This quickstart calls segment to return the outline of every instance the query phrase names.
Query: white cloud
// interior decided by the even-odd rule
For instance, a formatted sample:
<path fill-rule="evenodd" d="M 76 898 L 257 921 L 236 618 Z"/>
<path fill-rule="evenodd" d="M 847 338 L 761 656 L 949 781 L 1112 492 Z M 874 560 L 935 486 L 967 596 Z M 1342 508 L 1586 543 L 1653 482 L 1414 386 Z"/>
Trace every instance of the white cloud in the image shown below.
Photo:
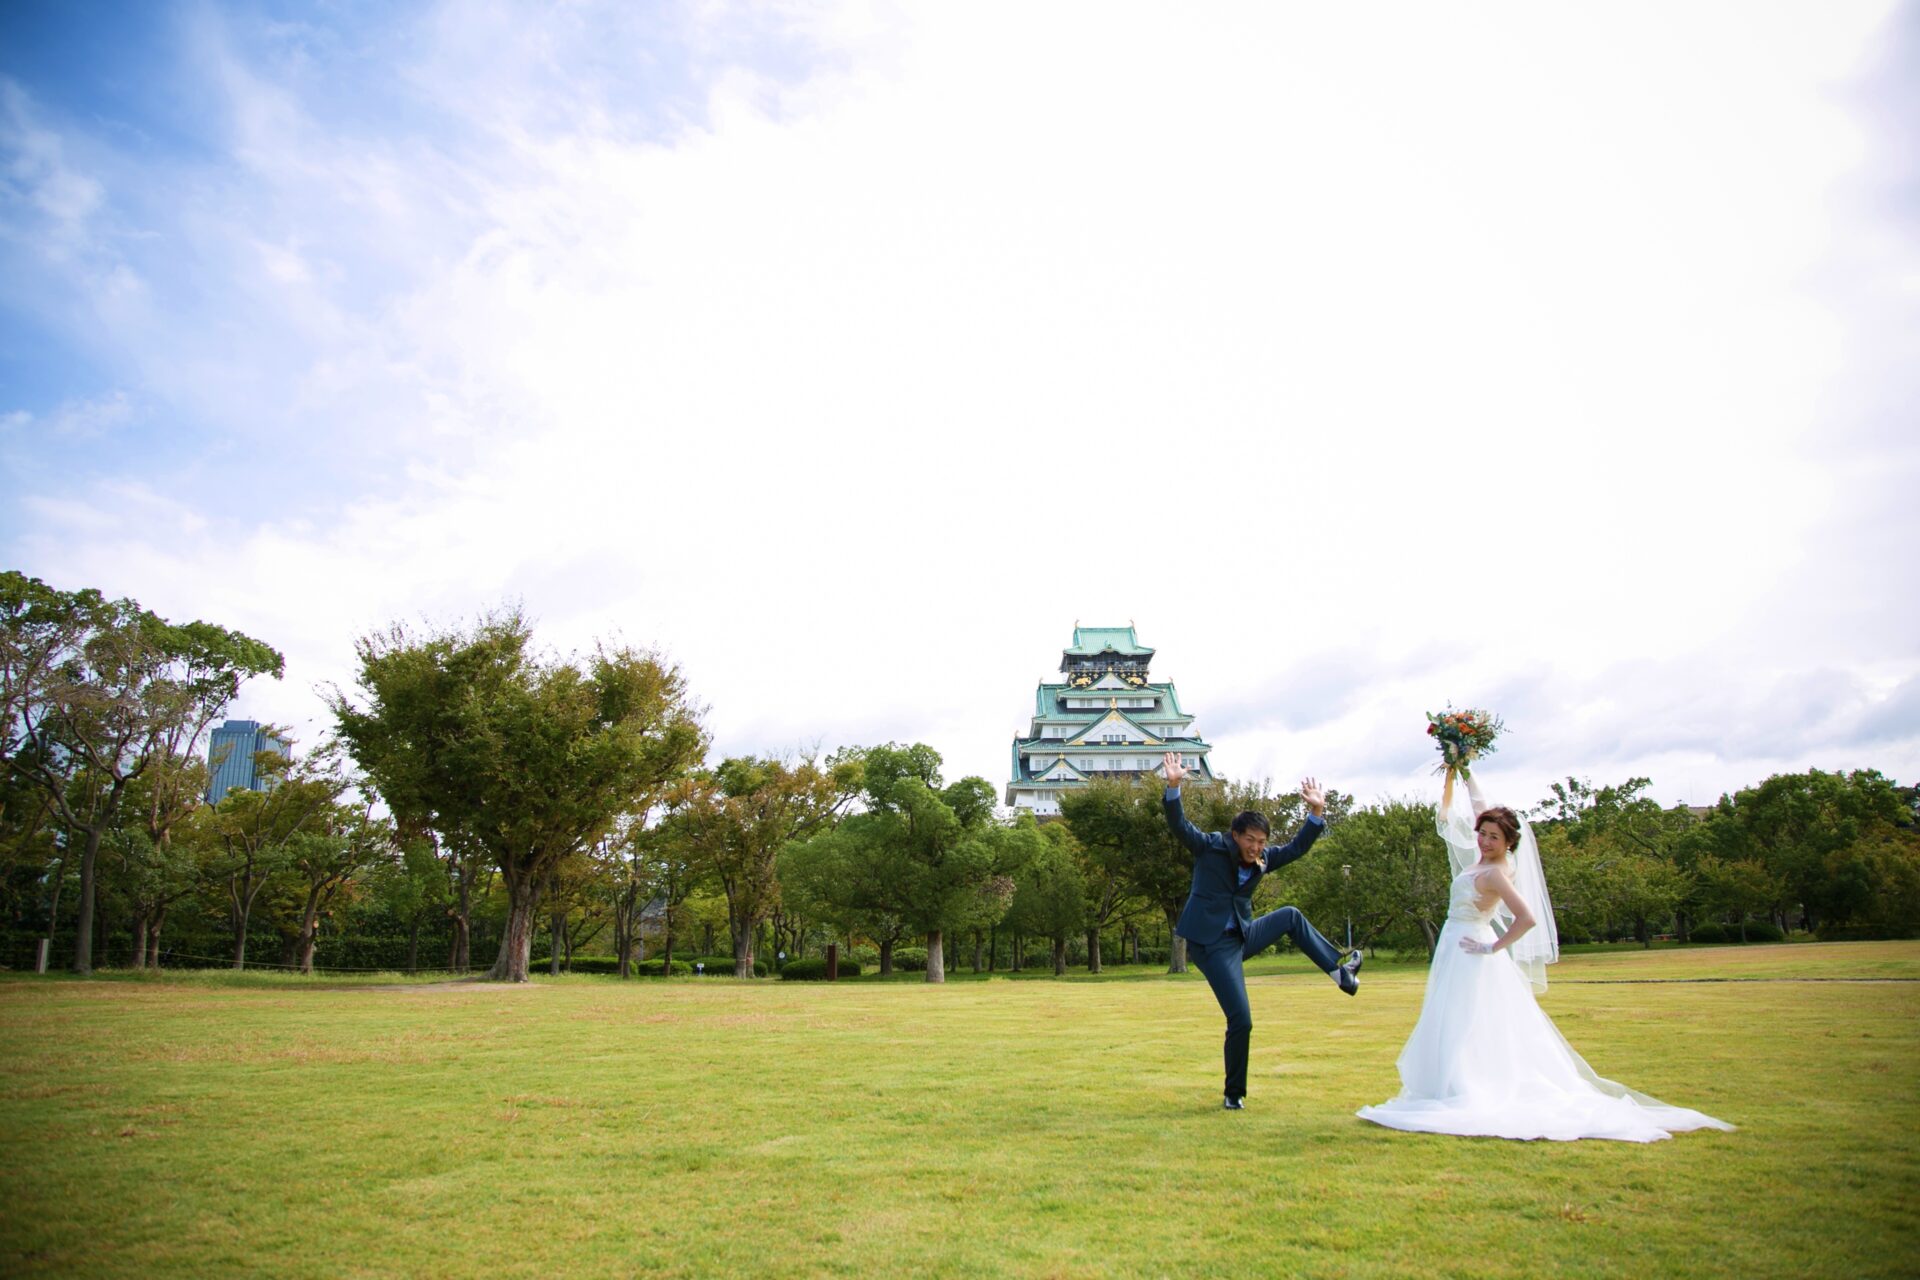
<path fill-rule="evenodd" d="M 446 7 L 394 77 L 458 132 L 335 126 L 323 65 L 271 77 L 218 21 L 193 36 L 233 107 L 225 190 L 181 215 L 233 315 L 142 313 L 111 334 L 157 395 L 256 444 L 361 458 L 354 485 L 183 498 L 170 516 L 79 492 L 92 527 L 43 523 L 14 541 L 28 563 L 286 644 L 290 682 L 250 694 L 272 719 L 312 719 L 311 683 L 345 676 L 351 635 L 398 617 L 454 621 L 518 595 L 563 648 L 615 630 L 683 660 L 727 750 L 915 736 L 994 780 L 1073 622 L 1136 621 L 1233 774 L 1319 772 L 1350 791 L 1409 790 L 1424 765 L 1419 712 L 1442 702 L 1515 698 L 1515 766 L 1542 778 L 1664 764 L 1721 787 L 1866 741 L 1891 773 L 1920 772 L 1920 745 L 1897 724 L 1920 659 L 1908 633 L 1856 627 L 1844 658 L 1805 604 L 1851 511 L 1852 471 L 1887 455 L 1821 447 L 1834 391 L 1861 362 L 1860 336 L 1817 278 L 1875 220 L 1830 199 L 1868 159 L 1868 140 L 1828 87 L 1856 70 L 1885 6 L 1603 10 L 1266 7 L 1181 15 L 1123 7 L 800 7 L 755 18 L 697 9 L 674 25 L 678 49 L 582 6 L 533 31 L 516 10 L 467 4 Z M 1858 616 L 1881 593 L 1862 581 L 1827 608 Z M 1876 267 L 1912 256 L 1882 232 Z"/>

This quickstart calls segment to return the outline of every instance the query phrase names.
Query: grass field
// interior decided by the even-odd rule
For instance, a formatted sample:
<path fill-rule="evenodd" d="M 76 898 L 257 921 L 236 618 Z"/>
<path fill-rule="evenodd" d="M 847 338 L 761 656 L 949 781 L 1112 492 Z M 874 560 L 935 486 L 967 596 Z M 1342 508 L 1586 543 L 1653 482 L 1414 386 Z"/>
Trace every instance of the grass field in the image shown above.
<path fill-rule="evenodd" d="M 1563 960 L 1544 1007 L 1600 1073 L 1741 1126 L 1655 1144 L 1530 1144 L 1398 1134 L 1357 1121 L 1352 1110 L 1396 1091 L 1394 1058 L 1416 1015 L 1425 975 L 1418 965 L 1370 967 L 1354 1001 L 1293 958 L 1250 965 L 1255 1024 L 1249 1110 L 1218 1111 L 1220 1018 L 1202 980 L 1123 971 L 1106 980 L 804 983 L 539 977 L 528 986 L 347 984 L 289 978 L 0 978 L 0 1274 L 76 1276 L 737 1275 L 1914 1276 L 1920 1260 L 1920 942 L 1600 952 Z"/>

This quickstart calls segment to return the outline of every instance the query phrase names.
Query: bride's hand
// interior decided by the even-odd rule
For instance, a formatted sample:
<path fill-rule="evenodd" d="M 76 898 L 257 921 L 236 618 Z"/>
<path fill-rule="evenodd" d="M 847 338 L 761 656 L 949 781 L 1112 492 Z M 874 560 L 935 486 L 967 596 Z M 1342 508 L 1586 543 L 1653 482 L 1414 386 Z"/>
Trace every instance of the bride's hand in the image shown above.
<path fill-rule="evenodd" d="M 1469 954 L 1480 955 L 1492 954 L 1492 946 L 1479 940 L 1469 937 L 1465 937 L 1460 940 L 1461 949 Z"/>

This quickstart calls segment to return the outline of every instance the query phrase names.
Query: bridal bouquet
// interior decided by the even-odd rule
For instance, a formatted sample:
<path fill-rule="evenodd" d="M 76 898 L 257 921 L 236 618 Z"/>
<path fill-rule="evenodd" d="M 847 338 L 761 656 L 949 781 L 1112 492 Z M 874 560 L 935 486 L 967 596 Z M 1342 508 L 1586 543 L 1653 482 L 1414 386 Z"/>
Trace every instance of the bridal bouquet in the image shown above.
<path fill-rule="evenodd" d="M 1443 760 L 1442 771 L 1459 773 L 1463 777 L 1469 775 L 1471 762 L 1494 751 L 1496 738 L 1505 726 L 1493 713 L 1478 709 L 1454 710 L 1450 706 L 1442 713 L 1427 713 L 1427 734 L 1435 738 Z"/>

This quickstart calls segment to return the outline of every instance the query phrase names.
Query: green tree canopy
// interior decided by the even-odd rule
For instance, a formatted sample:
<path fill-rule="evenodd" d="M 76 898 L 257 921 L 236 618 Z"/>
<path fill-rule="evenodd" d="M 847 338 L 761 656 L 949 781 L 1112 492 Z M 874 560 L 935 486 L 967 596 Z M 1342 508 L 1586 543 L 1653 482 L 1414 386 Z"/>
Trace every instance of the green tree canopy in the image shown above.
<path fill-rule="evenodd" d="M 652 653 L 603 646 L 584 662 L 543 658 L 532 652 L 530 626 L 517 610 L 482 619 L 473 629 L 417 637 L 398 627 L 359 640 L 357 697 L 335 691 L 330 700 L 342 738 L 403 829 L 432 829 L 450 846 L 481 848 L 500 871 L 509 898 L 506 926 L 491 977 L 526 981 L 534 913 L 559 861 L 586 848 L 647 796 L 697 763 L 707 741 L 679 670 Z"/>

